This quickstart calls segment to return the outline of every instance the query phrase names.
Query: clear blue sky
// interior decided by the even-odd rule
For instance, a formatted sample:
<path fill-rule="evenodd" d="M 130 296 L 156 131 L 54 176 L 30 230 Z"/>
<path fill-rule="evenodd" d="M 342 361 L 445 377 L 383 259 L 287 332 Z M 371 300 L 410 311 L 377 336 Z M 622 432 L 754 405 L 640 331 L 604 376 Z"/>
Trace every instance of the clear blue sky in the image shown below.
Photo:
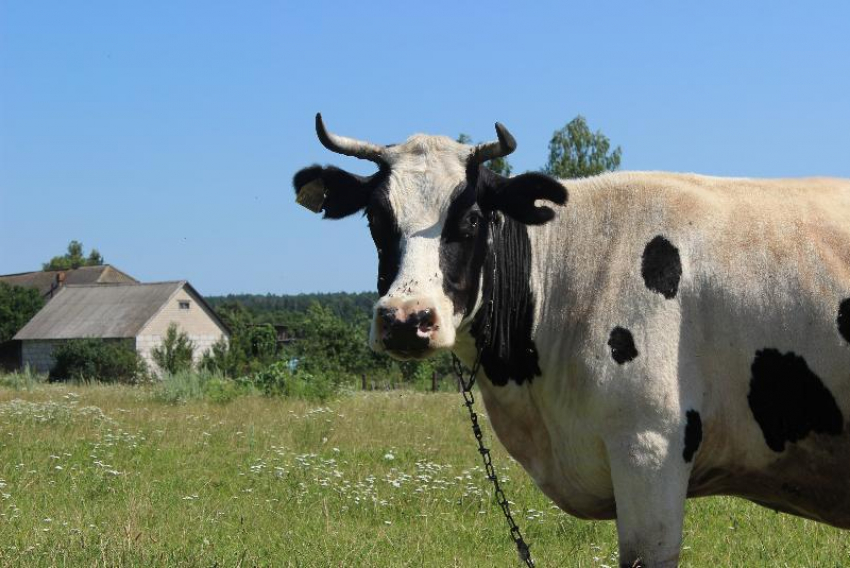
<path fill-rule="evenodd" d="M 850 2 L 676 2 L 498 3 L 464 2 L 5 2 L 0 2 L 0 273 L 33 270 L 75 238 L 100 249 L 107 261 L 143 280 L 189 279 L 203 294 L 374 290 L 376 258 L 363 218 L 324 222 L 294 204 L 290 178 L 301 167 L 320 161 L 369 172 L 369 165 L 326 152 L 314 136 L 313 117 L 320 110 L 333 131 L 382 143 L 400 141 L 416 131 L 492 139 L 494 121 L 506 123 L 520 144 L 511 160 L 517 172 L 542 166 L 552 132 L 580 112 L 624 149 L 623 168 L 685 171 L 738 176 L 850 175 Z"/>

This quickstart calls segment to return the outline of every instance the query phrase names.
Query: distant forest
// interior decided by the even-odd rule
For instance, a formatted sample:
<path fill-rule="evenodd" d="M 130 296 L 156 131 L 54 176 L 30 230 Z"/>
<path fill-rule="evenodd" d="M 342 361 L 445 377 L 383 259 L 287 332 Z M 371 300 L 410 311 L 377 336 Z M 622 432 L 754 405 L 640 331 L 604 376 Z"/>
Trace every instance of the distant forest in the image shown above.
<path fill-rule="evenodd" d="M 229 294 L 225 296 L 210 296 L 204 297 L 212 307 L 218 311 L 222 307 L 232 306 L 238 304 L 252 315 L 255 322 L 289 325 L 298 324 L 312 304 L 319 304 L 340 319 L 351 325 L 359 327 L 370 321 L 373 306 L 378 299 L 377 292 L 360 292 L 356 293 L 338 292 L 336 293 L 314 293 L 291 295 L 257 294 Z"/>

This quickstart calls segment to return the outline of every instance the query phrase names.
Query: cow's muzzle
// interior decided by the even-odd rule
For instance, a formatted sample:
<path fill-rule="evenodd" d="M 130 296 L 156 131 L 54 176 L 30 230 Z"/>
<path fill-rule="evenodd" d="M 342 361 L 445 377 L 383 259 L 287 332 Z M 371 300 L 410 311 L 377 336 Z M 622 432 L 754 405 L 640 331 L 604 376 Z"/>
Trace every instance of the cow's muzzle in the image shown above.
<path fill-rule="evenodd" d="M 381 341 L 388 352 L 403 358 L 418 358 L 426 355 L 429 350 L 432 335 L 437 328 L 437 319 L 434 309 L 425 309 L 409 312 L 399 308 L 389 307 L 382 307 L 377 309 L 377 314 L 381 321 Z"/>

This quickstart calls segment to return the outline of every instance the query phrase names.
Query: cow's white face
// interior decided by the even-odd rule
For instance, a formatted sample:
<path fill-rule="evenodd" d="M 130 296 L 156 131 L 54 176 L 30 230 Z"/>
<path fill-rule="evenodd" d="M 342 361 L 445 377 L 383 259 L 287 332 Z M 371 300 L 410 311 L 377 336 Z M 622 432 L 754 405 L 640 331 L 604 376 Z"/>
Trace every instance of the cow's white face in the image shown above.
<path fill-rule="evenodd" d="M 364 209 L 378 253 L 378 291 L 381 296 L 375 307 L 370 336 L 370 347 L 401 359 L 422 359 L 441 349 L 451 348 L 455 343 L 458 329 L 474 317 L 481 297 L 482 268 L 487 253 L 490 221 L 498 210 L 525 224 L 544 223 L 554 216 L 550 208 L 534 206 L 535 199 L 548 199 L 562 204 L 566 197 L 562 185 L 540 174 L 526 174 L 509 179 L 496 175 L 482 165 L 484 160 L 509 153 L 516 145 L 509 133 L 497 124 L 498 142 L 475 146 L 464 145 L 442 136 L 414 135 L 401 145 L 381 147 L 328 134 L 317 115 L 317 128 L 320 139 L 328 148 L 349 155 L 367 158 L 379 164 L 379 172 L 369 177 L 356 176 L 335 168 L 314 166 L 297 172 L 294 182 L 299 201 L 316 199 L 314 210 L 323 210 L 326 218 L 340 218 Z"/>
<path fill-rule="evenodd" d="M 486 237 L 480 229 L 485 219 L 476 202 L 465 167 L 474 147 L 458 143 L 446 137 L 417 135 L 401 145 L 388 148 L 387 157 L 390 172 L 381 191 L 376 192 L 366 210 L 371 230 L 379 255 L 378 289 L 381 297 L 376 306 L 370 334 L 370 346 L 377 351 L 385 351 L 400 358 L 423 357 L 438 349 L 454 346 L 457 328 L 473 313 L 479 287 L 481 260 L 462 253 L 485 247 L 478 237 Z"/>

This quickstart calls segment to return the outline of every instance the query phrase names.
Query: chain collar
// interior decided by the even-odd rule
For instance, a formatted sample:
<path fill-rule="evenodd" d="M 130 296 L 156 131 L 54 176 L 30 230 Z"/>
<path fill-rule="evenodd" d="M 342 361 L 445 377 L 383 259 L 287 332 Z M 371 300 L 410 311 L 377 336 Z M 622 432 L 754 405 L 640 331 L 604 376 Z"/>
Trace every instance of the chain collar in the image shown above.
<path fill-rule="evenodd" d="M 484 445 L 482 431 L 478 421 L 478 416 L 473 407 L 475 400 L 472 390 L 481 366 L 481 360 L 483 351 L 489 343 L 492 324 L 493 320 L 494 298 L 490 297 L 484 307 L 489 311 L 487 323 L 484 330 L 484 336 L 478 347 L 473 365 L 467 377 L 464 376 L 463 365 L 456 355 L 452 353 L 453 369 L 460 383 L 465 405 L 469 413 L 473 432 L 478 444 L 478 449 L 483 461 L 488 480 L 493 484 L 494 495 L 507 521 L 510 531 L 510 535 L 516 546 L 520 561 L 530 568 L 534 568 L 535 565 L 530 553 L 530 547 L 524 540 L 519 527 L 512 516 L 509 503 L 501 487 L 497 473 L 492 463 L 492 457 L 489 449 Z M 494 216 L 490 216 L 490 222 L 491 235 L 494 235 L 495 223 Z M 494 258 L 494 271 L 493 278 L 496 278 L 496 263 Z M 495 292 L 495 279 L 491 284 L 491 289 Z"/>

